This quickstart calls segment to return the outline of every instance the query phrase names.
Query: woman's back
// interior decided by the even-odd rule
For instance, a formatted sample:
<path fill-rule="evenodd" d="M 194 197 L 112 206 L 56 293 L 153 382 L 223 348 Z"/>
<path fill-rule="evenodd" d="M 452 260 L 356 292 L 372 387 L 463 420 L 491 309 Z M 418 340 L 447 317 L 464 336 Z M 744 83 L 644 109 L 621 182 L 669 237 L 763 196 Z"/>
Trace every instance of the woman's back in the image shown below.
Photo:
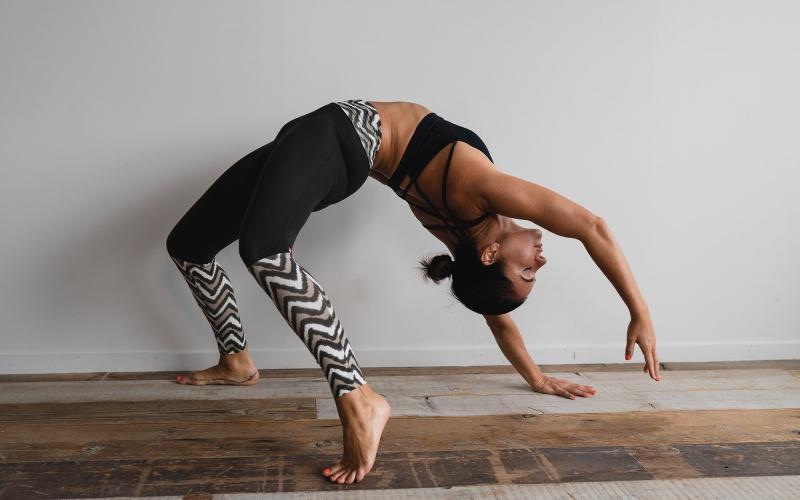
<path fill-rule="evenodd" d="M 452 250 L 459 237 L 458 231 L 446 227 L 452 224 L 461 225 L 466 233 L 477 230 L 483 225 L 492 223 L 493 219 L 477 202 L 470 188 L 477 171 L 483 168 L 493 168 L 487 148 L 476 134 L 468 129 L 444 120 L 426 107 L 417 103 L 369 101 L 377 110 L 381 117 L 381 144 L 370 176 L 394 189 L 398 187 L 413 213 L 428 230 Z M 426 160 L 425 164 L 414 165 L 414 157 L 418 152 Z M 409 176 L 404 175 L 406 170 L 413 172 L 416 179 L 415 184 Z M 453 140 L 458 141 L 447 166 Z M 409 144 L 414 150 L 404 159 Z M 446 187 L 446 201 L 442 195 L 443 187 Z M 416 130 L 418 136 L 411 143 Z M 419 152 L 427 145 L 428 151 Z M 403 173 L 397 173 L 398 166 L 402 169 Z M 422 125 L 424 130 L 417 130 Z"/>

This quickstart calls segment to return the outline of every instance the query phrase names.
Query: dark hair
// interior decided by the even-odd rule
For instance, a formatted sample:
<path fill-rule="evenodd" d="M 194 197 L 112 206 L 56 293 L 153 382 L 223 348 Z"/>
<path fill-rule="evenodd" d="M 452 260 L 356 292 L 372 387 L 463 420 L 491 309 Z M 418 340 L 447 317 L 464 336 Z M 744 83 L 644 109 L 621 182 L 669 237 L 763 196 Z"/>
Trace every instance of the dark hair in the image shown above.
<path fill-rule="evenodd" d="M 420 260 L 424 280 L 431 279 L 437 284 L 446 277 L 452 277 L 451 294 L 469 309 L 479 314 L 496 315 L 507 313 L 519 307 L 527 299 L 519 300 L 512 289 L 512 283 L 504 274 L 504 262 L 500 259 L 490 265 L 485 265 L 481 262 L 477 246 L 472 238 L 464 237 L 453 250 L 455 261 L 449 254 L 440 254 L 428 259 Z"/>

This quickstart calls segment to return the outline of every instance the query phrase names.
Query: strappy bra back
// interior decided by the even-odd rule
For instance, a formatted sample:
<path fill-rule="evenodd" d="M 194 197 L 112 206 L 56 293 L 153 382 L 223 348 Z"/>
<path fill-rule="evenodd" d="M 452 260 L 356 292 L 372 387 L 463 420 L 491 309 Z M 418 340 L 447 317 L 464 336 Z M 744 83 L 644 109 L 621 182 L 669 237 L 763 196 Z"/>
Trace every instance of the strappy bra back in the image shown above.
<path fill-rule="evenodd" d="M 458 140 L 462 141 L 482 151 L 491 162 L 493 161 L 488 149 L 480 137 L 471 130 L 448 121 L 435 113 L 431 112 L 424 117 L 417 126 L 397 167 L 387 184 L 399 196 L 415 207 L 441 220 L 444 224 L 422 224 L 429 229 L 442 229 L 458 233 L 462 238 L 467 236 L 465 228 L 474 226 L 490 215 L 488 212 L 474 219 L 464 220 L 457 217 L 447 202 L 446 192 L 447 178 L 454 149 Z M 418 177 L 432 158 L 448 144 L 450 148 L 442 180 L 442 201 L 450 217 L 441 214 L 417 184 Z M 405 198 L 412 185 L 430 207 L 426 207 Z M 404 188 L 400 188 L 401 183 L 408 177 L 410 180 Z"/>

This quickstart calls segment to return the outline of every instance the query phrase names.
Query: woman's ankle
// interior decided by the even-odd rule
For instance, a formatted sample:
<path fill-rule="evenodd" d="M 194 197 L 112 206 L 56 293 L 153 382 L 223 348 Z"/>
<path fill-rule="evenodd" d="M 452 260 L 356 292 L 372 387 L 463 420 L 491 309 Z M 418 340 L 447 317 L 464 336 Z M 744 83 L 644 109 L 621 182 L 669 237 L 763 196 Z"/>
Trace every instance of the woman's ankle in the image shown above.
<path fill-rule="evenodd" d="M 248 366 L 252 366 L 254 364 L 251 356 L 248 350 L 246 349 L 236 353 L 228 354 L 220 354 L 220 359 L 219 363 L 224 366 L 231 369 L 235 369 Z"/>
<path fill-rule="evenodd" d="M 337 404 L 345 411 L 349 413 L 356 413 L 371 406 L 375 403 L 377 397 L 381 397 L 378 393 L 373 390 L 370 385 L 365 383 L 345 394 L 337 398 Z"/>

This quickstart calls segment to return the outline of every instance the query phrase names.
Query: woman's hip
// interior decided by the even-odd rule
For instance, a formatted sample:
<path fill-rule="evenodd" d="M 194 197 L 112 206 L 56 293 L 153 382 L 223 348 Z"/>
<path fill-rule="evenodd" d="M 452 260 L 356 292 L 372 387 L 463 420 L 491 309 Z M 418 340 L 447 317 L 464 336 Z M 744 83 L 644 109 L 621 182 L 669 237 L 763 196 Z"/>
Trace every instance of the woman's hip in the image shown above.
<path fill-rule="evenodd" d="M 345 189 L 332 199 L 326 200 L 326 205 L 337 202 L 351 195 L 363 185 L 370 173 L 370 164 L 362 142 L 352 122 L 336 103 L 332 102 L 291 120 L 281 127 L 275 139 L 276 144 L 288 139 L 292 147 L 299 150 L 317 148 L 326 149 L 327 161 L 333 166 L 338 167 L 345 178 Z"/>

